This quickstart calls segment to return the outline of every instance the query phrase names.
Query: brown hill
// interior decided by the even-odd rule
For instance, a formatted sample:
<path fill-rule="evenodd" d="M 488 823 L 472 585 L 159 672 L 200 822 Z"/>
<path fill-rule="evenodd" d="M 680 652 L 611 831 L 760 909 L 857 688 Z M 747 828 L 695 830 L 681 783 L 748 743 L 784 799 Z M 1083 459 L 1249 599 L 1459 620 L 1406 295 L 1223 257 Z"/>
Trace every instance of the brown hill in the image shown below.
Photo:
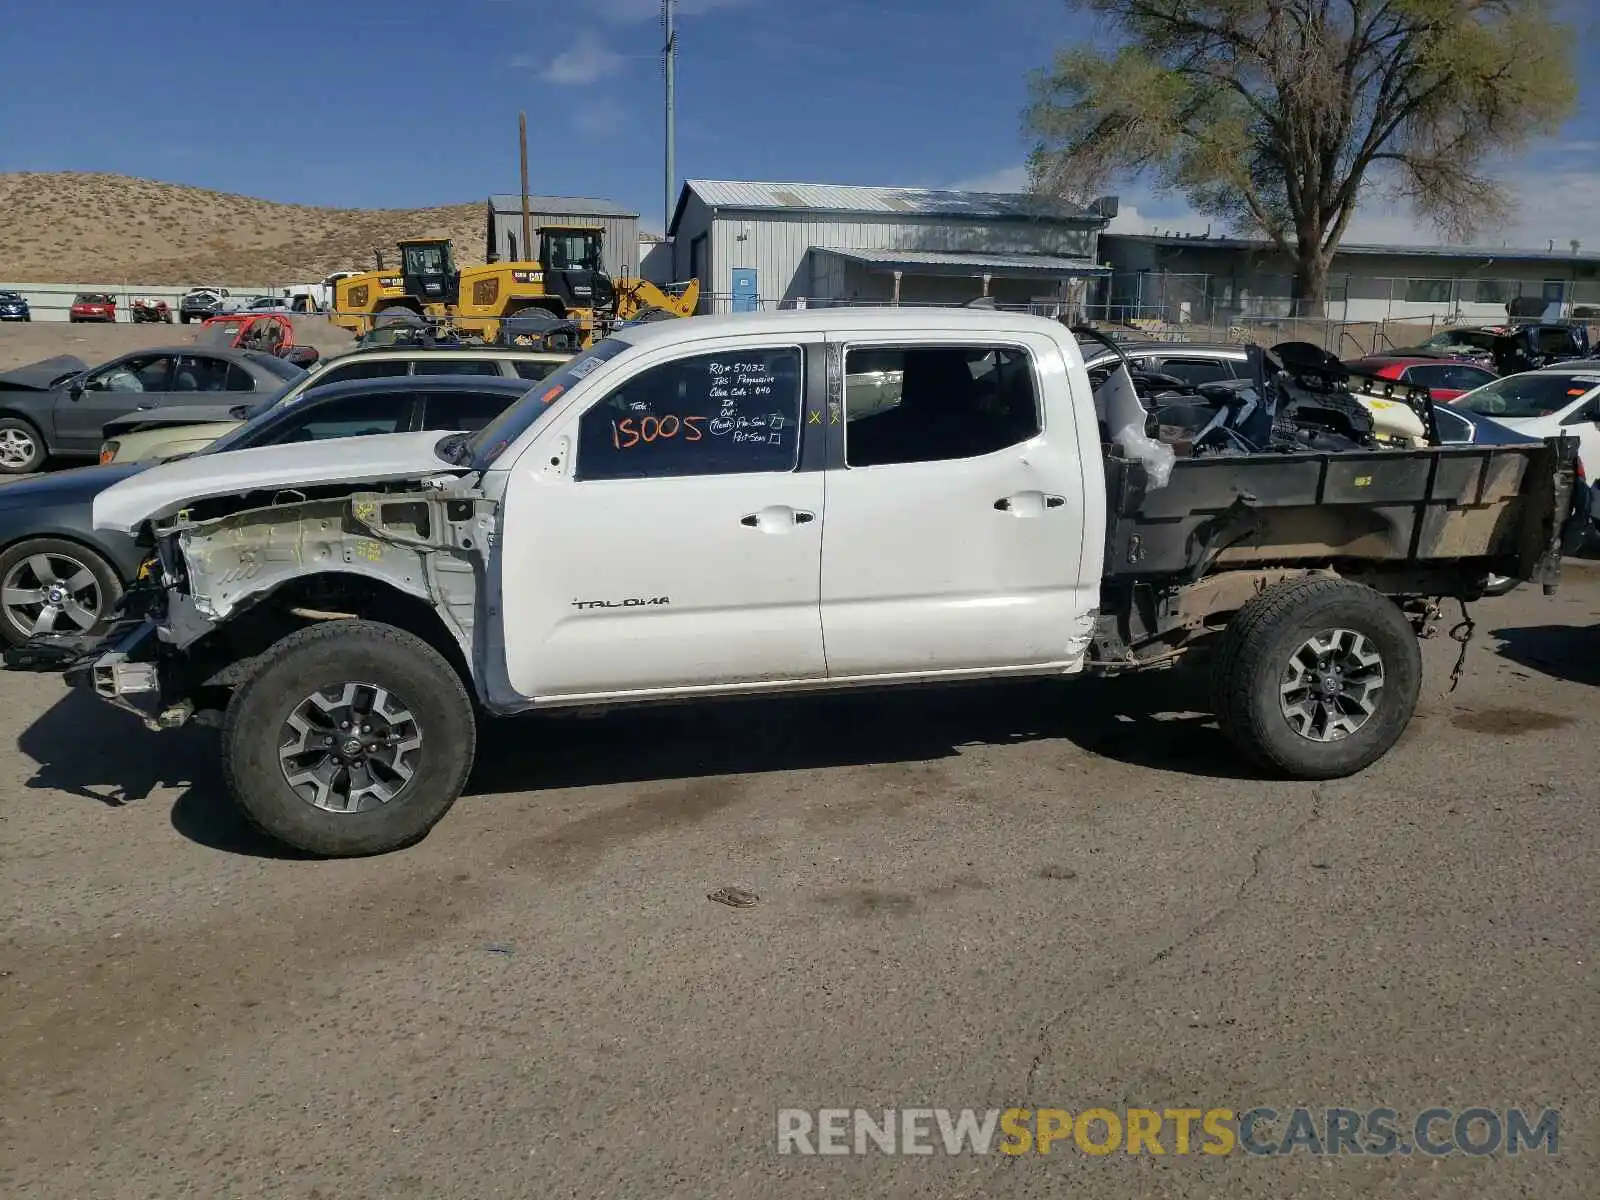
<path fill-rule="evenodd" d="M 64 172 L 0 173 L 0 279 L 10 282 L 91 282 L 147 284 L 217 283 L 258 286 L 317 281 L 332 270 L 371 268 L 373 247 L 384 248 L 388 264 L 394 263 L 394 243 L 401 237 L 444 236 L 454 237 L 457 259 L 466 265 L 484 261 L 484 202 L 411 210 L 351 210 L 294 205 L 115 174 Z"/>

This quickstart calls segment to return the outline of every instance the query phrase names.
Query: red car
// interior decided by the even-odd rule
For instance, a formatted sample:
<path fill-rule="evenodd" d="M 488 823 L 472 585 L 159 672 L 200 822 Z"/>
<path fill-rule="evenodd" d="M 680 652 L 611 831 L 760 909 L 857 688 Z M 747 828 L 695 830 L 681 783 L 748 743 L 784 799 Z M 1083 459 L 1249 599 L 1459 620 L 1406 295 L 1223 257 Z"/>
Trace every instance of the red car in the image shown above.
<path fill-rule="evenodd" d="M 1472 364 L 1425 357 L 1391 356 L 1371 356 L 1363 359 L 1345 360 L 1343 365 L 1353 372 L 1428 388 L 1433 399 L 1439 402 L 1452 400 L 1497 378 L 1496 373 Z"/>
<path fill-rule="evenodd" d="M 69 310 L 69 322 L 98 321 L 114 322 L 116 318 L 116 301 L 113 295 L 102 293 L 79 293 Z"/>

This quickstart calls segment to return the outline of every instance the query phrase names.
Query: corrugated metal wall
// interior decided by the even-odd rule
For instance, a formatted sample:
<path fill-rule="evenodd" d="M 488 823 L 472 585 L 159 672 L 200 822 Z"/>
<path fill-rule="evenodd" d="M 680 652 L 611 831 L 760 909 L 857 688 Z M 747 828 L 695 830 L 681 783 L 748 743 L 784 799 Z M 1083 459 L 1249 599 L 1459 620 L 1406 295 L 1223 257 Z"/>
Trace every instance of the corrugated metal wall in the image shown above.
<path fill-rule="evenodd" d="M 927 218 L 881 221 L 813 214 L 719 212 L 713 221 L 704 204 L 691 195 L 675 241 L 674 263 L 680 278 L 688 278 L 692 240 L 709 226 L 709 278 L 701 278 L 702 292 L 723 297 L 731 293 L 733 268 L 755 267 L 762 301 L 791 301 L 799 297 L 835 295 L 824 279 L 812 279 L 811 248 L 1042 253 L 1094 258 L 1097 248 L 1097 231 L 1055 222 L 967 221 Z"/>
<path fill-rule="evenodd" d="M 611 277 L 634 276 L 638 273 L 639 234 L 637 217 L 598 216 L 579 213 L 554 213 L 535 210 L 530 214 L 536 238 L 540 227 L 546 225 L 598 226 L 602 231 L 605 267 Z M 503 260 L 511 260 L 513 239 L 521 243 L 521 213 L 496 212 L 495 217 L 494 248 Z M 517 245 L 517 255 L 524 259 L 530 258 L 527 248 Z M 538 254 L 535 246 L 533 256 Z"/>

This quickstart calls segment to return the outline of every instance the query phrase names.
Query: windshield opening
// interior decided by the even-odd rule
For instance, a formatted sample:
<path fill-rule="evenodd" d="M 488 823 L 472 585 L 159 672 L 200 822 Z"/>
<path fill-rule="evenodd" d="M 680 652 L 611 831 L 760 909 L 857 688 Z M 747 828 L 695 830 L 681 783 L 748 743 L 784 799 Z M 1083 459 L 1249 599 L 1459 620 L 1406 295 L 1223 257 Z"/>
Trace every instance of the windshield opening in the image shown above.
<path fill-rule="evenodd" d="M 1563 411 L 1600 386 L 1600 374 L 1571 375 L 1531 372 L 1498 379 L 1471 392 L 1454 402 L 1454 406 L 1487 416 L 1513 419 L 1545 417 Z"/>
<path fill-rule="evenodd" d="M 558 370 L 539 381 L 519 400 L 483 427 L 465 443 L 462 459 L 470 458 L 474 468 L 480 470 L 488 468 L 507 447 L 517 440 L 549 411 L 553 402 L 603 364 L 630 347 L 630 343 L 619 338 L 607 338 L 561 366 Z"/>

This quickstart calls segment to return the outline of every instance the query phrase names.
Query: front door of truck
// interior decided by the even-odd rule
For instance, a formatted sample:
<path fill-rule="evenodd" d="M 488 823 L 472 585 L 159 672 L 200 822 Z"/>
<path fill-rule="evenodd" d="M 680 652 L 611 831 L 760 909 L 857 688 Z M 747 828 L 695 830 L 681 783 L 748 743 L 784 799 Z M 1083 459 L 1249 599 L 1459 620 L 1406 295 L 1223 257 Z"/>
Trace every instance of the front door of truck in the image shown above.
<path fill-rule="evenodd" d="M 513 464 L 505 495 L 500 556 L 506 679 L 514 693 L 534 699 L 725 689 L 788 680 L 817 680 L 824 676 L 818 576 L 823 526 L 822 425 L 804 462 L 807 340 L 719 339 L 714 350 L 667 347 L 646 355 L 592 399 L 561 413 Z"/>
<path fill-rule="evenodd" d="M 1044 382 L 1064 395 L 1068 387 L 1061 354 L 1046 338 L 994 341 L 856 341 L 843 344 L 843 414 L 828 475 L 828 518 L 822 556 L 822 611 L 829 677 L 840 678 L 1074 667 L 1084 654 L 1088 621 L 1097 607 L 1098 572 L 1084 569 L 1086 494 L 1072 407 L 1066 402 L 1046 420 Z M 887 405 L 877 380 L 898 381 Z"/>

